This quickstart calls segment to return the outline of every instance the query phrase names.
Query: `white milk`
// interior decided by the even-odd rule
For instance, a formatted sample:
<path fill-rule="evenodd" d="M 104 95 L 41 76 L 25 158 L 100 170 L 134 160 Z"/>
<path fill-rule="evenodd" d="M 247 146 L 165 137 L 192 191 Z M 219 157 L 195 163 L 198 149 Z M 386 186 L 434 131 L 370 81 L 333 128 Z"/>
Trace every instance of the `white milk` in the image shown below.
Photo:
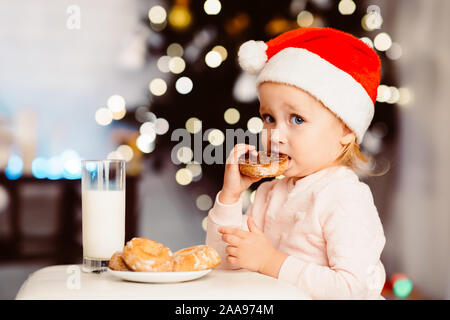
<path fill-rule="evenodd" d="M 125 190 L 112 191 L 82 190 L 82 223 L 83 245 L 83 257 L 93 259 L 109 260 L 115 251 L 122 251 L 125 239 Z"/>

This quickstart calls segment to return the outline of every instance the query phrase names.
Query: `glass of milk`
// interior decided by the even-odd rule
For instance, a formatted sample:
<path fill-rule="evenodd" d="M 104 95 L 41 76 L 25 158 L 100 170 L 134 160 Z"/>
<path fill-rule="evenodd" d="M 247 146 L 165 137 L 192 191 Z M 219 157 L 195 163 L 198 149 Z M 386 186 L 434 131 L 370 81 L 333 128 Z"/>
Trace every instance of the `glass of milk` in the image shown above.
<path fill-rule="evenodd" d="M 82 160 L 82 233 L 83 255 L 83 263 L 82 270 L 85 272 L 101 272 L 106 271 L 109 260 L 115 251 L 122 251 L 125 239 L 125 183 L 126 173 L 124 160 Z"/>

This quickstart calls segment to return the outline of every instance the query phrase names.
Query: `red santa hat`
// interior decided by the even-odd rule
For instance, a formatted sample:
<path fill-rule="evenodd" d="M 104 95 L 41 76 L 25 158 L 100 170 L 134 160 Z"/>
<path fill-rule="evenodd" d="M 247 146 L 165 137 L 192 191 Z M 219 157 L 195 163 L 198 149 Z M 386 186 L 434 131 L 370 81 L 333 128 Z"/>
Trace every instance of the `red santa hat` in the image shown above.
<path fill-rule="evenodd" d="M 313 95 L 336 115 L 356 134 L 359 145 L 373 118 L 375 105 L 380 78 L 381 62 L 375 51 L 364 42 L 350 34 L 331 28 L 302 28 L 287 32 L 267 42 L 250 40 L 244 43 L 240 48 L 238 54 L 239 63 L 244 70 L 254 74 L 259 74 L 257 78 L 257 86 L 264 82 L 273 82 L 293 85 L 306 91 Z"/>

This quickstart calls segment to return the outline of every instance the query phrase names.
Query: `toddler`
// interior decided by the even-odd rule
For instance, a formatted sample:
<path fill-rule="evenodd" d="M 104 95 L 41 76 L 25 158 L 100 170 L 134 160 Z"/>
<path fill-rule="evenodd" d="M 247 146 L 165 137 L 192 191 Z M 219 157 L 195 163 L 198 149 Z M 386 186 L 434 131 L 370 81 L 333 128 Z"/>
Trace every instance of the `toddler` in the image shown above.
<path fill-rule="evenodd" d="M 239 62 L 244 70 L 258 74 L 257 81 L 261 117 L 268 137 L 262 142 L 267 151 L 288 155 L 289 163 L 283 178 L 263 182 L 256 191 L 254 200 L 243 216 L 241 194 L 259 179 L 247 177 L 240 174 L 237 159 L 245 153 L 256 152 L 255 147 L 238 143 L 227 158 L 223 185 L 208 216 L 206 243 L 218 251 L 222 259 L 222 268 L 243 268 L 270 276 L 297 286 L 313 299 L 383 299 L 381 293 L 385 280 L 385 273 L 380 256 L 385 244 L 385 236 L 369 187 L 360 181 L 355 171 L 360 164 L 369 161 L 359 150 L 359 145 L 373 118 L 381 65 L 378 55 L 367 44 L 350 34 L 330 28 L 305 28 L 287 32 L 265 43 L 261 41 L 247 41 L 239 49 Z"/>

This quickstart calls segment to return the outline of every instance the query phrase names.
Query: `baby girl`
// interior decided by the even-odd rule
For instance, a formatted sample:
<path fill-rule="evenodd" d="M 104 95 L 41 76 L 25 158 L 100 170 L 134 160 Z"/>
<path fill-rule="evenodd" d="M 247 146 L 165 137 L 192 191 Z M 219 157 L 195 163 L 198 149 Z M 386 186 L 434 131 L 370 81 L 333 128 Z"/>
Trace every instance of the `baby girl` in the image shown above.
<path fill-rule="evenodd" d="M 261 116 L 267 139 L 263 143 L 265 150 L 287 155 L 290 161 L 282 178 L 261 183 L 256 191 L 254 200 L 243 216 L 241 194 L 260 179 L 247 177 L 240 173 L 237 159 L 244 154 L 257 152 L 254 146 L 239 144 L 229 154 L 225 168 L 224 183 L 208 216 L 206 243 L 218 250 L 223 262 L 222 267 L 232 269 L 243 268 L 261 273 L 295 285 L 314 299 L 383 299 L 381 293 L 386 277 L 380 256 L 385 244 L 384 232 L 369 187 L 360 181 L 356 173 L 368 160 L 359 150 L 359 145 L 373 118 L 381 67 L 380 59 L 373 49 L 357 38 L 347 33 L 329 28 L 306 28 L 287 32 L 267 42 L 251 41 L 244 43 L 239 50 L 239 61 L 243 69 L 256 74 Z"/>

